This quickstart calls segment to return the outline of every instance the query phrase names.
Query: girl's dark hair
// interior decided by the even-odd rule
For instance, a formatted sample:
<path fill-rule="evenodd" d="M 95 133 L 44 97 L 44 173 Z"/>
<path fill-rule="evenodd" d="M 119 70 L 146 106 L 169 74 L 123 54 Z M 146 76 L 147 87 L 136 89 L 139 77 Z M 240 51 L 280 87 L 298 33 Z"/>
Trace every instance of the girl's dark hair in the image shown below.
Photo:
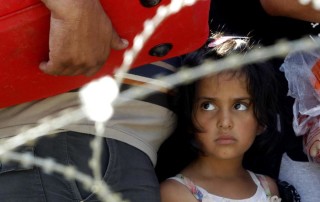
<path fill-rule="evenodd" d="M 263 174 L 270 174 L 262 169 L 269 169 L 263 164 L 267 162 L 268 154 L 278 142 L 277 121 L 277 115 L 278 111 L 277 104 L 277 80 L 275 76 L 273 66 L 271 61 L 264 61 L 243 66 L 237 69 L 229 70 L 225 70 L 232 72 L 231 76 L 245 75 L 247 84 L 248 91 L 252 98 L 254 114 L 257 119 L 258 123 L 267 129 L 263 133 L 257 136 L 254 143 L 245 155 L 244 162 L 245 168 Z M 179 145 L 179 151 L 175 150 L 175 156 L 172 153 L 167 155 L 166 159 L 171 155 L 174 160 L 175 164 L 181 164 L 176 168 L 170 167 L 170 174 L 175 174 L 197 157 L 201 151 L 194 140 L 195 133 L 202 130 L 193 121 L 193 110 L 197 81 L 191 83 L 179 86 L 176 93 L 172 108 L 177 115 L 178 119 L 176 130 L 162 146 L 164 148 L 168 147 L 166 151 L 170 151 L 170 144 L 172 147 Z M 254 47 L 249 41 L 248 37 L 231 36 L 226 38 L 223 33 L 218 33 L 211 36 L 203 47 L 196 51 L 185 55 L 183 64 L 187 67 L 192 68 L 200 64 L 205 60 L 218 60 L 232 54 L 243 54 Z M 263 160 L 258 162 L 257 160 Z"/>
<path fill-rule="evenodd" d="M 272 61 L 270 60 L 245 65 L 239 68 L 230 70 L 223 70 L 231 73 L 230 77 L 244 75 L 247 83 L 247 89 L 252 99 L 254 115 L 261 126 L 265 128 L 265 131 L 257 136 L 254 143 L 247 153 L 246 155 L 255 156 L 261 154 L 260 156 L 266 155 L 274 149 L 273 147 L 279 140 L 279 135 L 277 131 L 278 123 L 277 119 L 278 109 L 278 102 L 277 81 L 274 70 Z M 203 47 L 197 51 L 185 55 L 184 60 L 184 65 L 193 68 L 208 59 L 217 60 L 232 54 L 243 54 L 255 47 L 249 42 L 249 38 L 243 37 L 229 37 L 229 40 L 223 41 L 223 39 L 215 37 L 224 37 L 222 33 L 217 34 L 219 35 L 213 35 Z M 177 91 L 175 111 L 178 117 L 178 124 L 177 128 L 179 135 L 179 140 L 184 139 L 185 142 L 189 142 L 194 153 L 195 158 L 200 151 L 194 140 L 194 136 L 196 132 L 200 132 L 201 128 L 194 122 L 193 115 L 194 103 L 197 81 L 196 81 L 189 84 L 180 86 Z M 208 47 L 210 43 L 217 41 L 220 40 L 223 42 L 213 47 Z M 251 161 L 249 164 L 252 165 Z"/>

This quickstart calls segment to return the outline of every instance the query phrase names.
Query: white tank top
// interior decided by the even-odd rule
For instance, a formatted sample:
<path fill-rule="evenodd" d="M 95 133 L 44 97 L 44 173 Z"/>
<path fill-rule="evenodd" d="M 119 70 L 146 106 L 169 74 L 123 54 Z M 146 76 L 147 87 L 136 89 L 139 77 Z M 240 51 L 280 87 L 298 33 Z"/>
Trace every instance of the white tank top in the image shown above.
<path fill-rule="evenodd" d="M 208 192 L 203 188 L 194 184 L 191 180 L 187 178 L 180 174 L 176 175 L 175 177 L 169 178 L 177 181 L 183 184 L 188 187 L 188 188 L 198 201 L 203 202 L 265 202 L 274 201 L 280 201 L 280 199 L 278 200 L 278 197 L 270 197 L 270 192 L 267 186 L 265 189 L 264 189 L 260 181 L 255 174 L 250 171 L 248 171 L 253 180 L 257 186 L 257 189 L 254 195 L 249 198 L 245 199 L 231 199 L 222 197 L 212 194 Z M 272 198 L 271 200 L 269 199 Z"/>

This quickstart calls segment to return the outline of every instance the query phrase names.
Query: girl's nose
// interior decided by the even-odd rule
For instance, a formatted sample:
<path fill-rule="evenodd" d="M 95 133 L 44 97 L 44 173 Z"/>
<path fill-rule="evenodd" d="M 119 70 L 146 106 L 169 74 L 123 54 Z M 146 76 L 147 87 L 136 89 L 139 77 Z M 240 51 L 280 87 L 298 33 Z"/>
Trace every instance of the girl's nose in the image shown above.
<path fill-rule="evenodd" d="M 229 112 L 225 110 L 226 111 L 221 111 L 219 114 L 219 116 L 217 124 L 218 128 L 224 129 L 228 129 L 232 128 L 232 120 L 230 112 Z"/>

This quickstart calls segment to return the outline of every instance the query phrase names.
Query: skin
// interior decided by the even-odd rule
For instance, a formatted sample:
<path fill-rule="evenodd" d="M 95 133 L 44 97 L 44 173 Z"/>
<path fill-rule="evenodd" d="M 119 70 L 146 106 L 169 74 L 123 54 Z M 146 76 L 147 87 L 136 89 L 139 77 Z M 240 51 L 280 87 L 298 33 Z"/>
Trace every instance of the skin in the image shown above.
<path fill-rule="evenodd" d="M 313 138 L 317 139 L 313 141 L 315 142 L 313 142 L 311 147 L 310 148 L 310 156 L 314 158 L 320 158 L 320 133 L 316 135 L 317 136 Z"/>
<path fill-rule="evenodd" d="M 320 23 L 320 11 L 313 8 L 312 3 L 305 5 L 300 4 L 298 0 L 260 0 L 260 2 L 262 6 L 267 13 L 272 16 L 279 16 L 290 17 L 296 19 L 312 22 L 316 23 Z M 313 158 L 317 157 L 318 159 L 320 156 L 320 140 L 320 132 L 317 136 L 318 140 L 313 143 L 310 149 L 310 154 Z"/>
<path fill-rule="evenodd" d="M 307 4 L 309 5 L 304 5 L 300 4 L 298 0 L 260 0 L 260 2 L 262 6 L 267 13 L 272 16 L 279 16 L 290 17 L 296 19 L 303 20 L 311 22 L 320 22 L 320 11 L 314 9 L 311 3 Z"/>
<path fill-rule="evenodd" d="M 251 97 L 247 91 L 246 84 L 244 76 L 238 77 L 232 77 L 227 72 L 219 75 L 202 79 L 198 84 L 194 108 L 194 120 L 197 125 L 201 127 L 202 131 L 195 136 L 198 144 L 202 152 L 196 160 L 185 168 L 181 173 L 190 179 L 199 186 L 205 189 L 210 193 L 227 198 L 238 199 L 243 199 L 251 197 L 255 194 L 257 187 L 247 171 L 242 166 L 243 155 L 249 148 L 252 144 L 255 138 L 263 129 L 258 123 L 254 115 Z M 161 185 L 161 202 L 177 202 L 181 201 L 188 202 L 198 202 L 185 185 L 173 180 L 165 180 Z M 276 184 L 271 178 L 267 177 L 268 184 L 273 195 L 279 195 Z"/>
<path fill-rule="evenodd" d="M 96 73 L 103 66 L 109 55 L 111 49 L 120 50 L 126 48 L 129 43 L 125 40 L 120 38 L 112 26 L 112 24 L 109 18 L 104 11 L 99 1 L 100 0 L 41 0 L 51 12 L 49 46 L 49 61 L 42 62 L 39 67 L 44 72 L 51 75 L 83 75 L 90 76 Z"/>

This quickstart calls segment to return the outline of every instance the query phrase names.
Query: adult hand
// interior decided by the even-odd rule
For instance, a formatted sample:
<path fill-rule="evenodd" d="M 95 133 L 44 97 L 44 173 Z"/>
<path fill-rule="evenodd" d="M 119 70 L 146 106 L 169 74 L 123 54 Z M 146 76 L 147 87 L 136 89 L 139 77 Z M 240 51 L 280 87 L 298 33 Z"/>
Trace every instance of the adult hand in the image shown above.
<path fill-rule="evenodd" d="M 320 140 L 316 140 L 312 145 L 310 149 L 310 156 L 314 158 L 320 158 Z M 317 135 L 320 136 L 320 134 Z"/>
<path fill-rule="evenodd" d="M 51 12 L 49 44 L 49 61 L 41 63 L 39 67 L 45 73 L 53 75 L 83 75 L 90 76 L 94 74 L 103 66 L 109 55 L 111 49 L 120 50 L 126 48 L 129 43 L 125 40 L 120 38 L 113 28 L 110 19 L 104 11 L 99 1 L 100 0 L 41 0 Z"/>

